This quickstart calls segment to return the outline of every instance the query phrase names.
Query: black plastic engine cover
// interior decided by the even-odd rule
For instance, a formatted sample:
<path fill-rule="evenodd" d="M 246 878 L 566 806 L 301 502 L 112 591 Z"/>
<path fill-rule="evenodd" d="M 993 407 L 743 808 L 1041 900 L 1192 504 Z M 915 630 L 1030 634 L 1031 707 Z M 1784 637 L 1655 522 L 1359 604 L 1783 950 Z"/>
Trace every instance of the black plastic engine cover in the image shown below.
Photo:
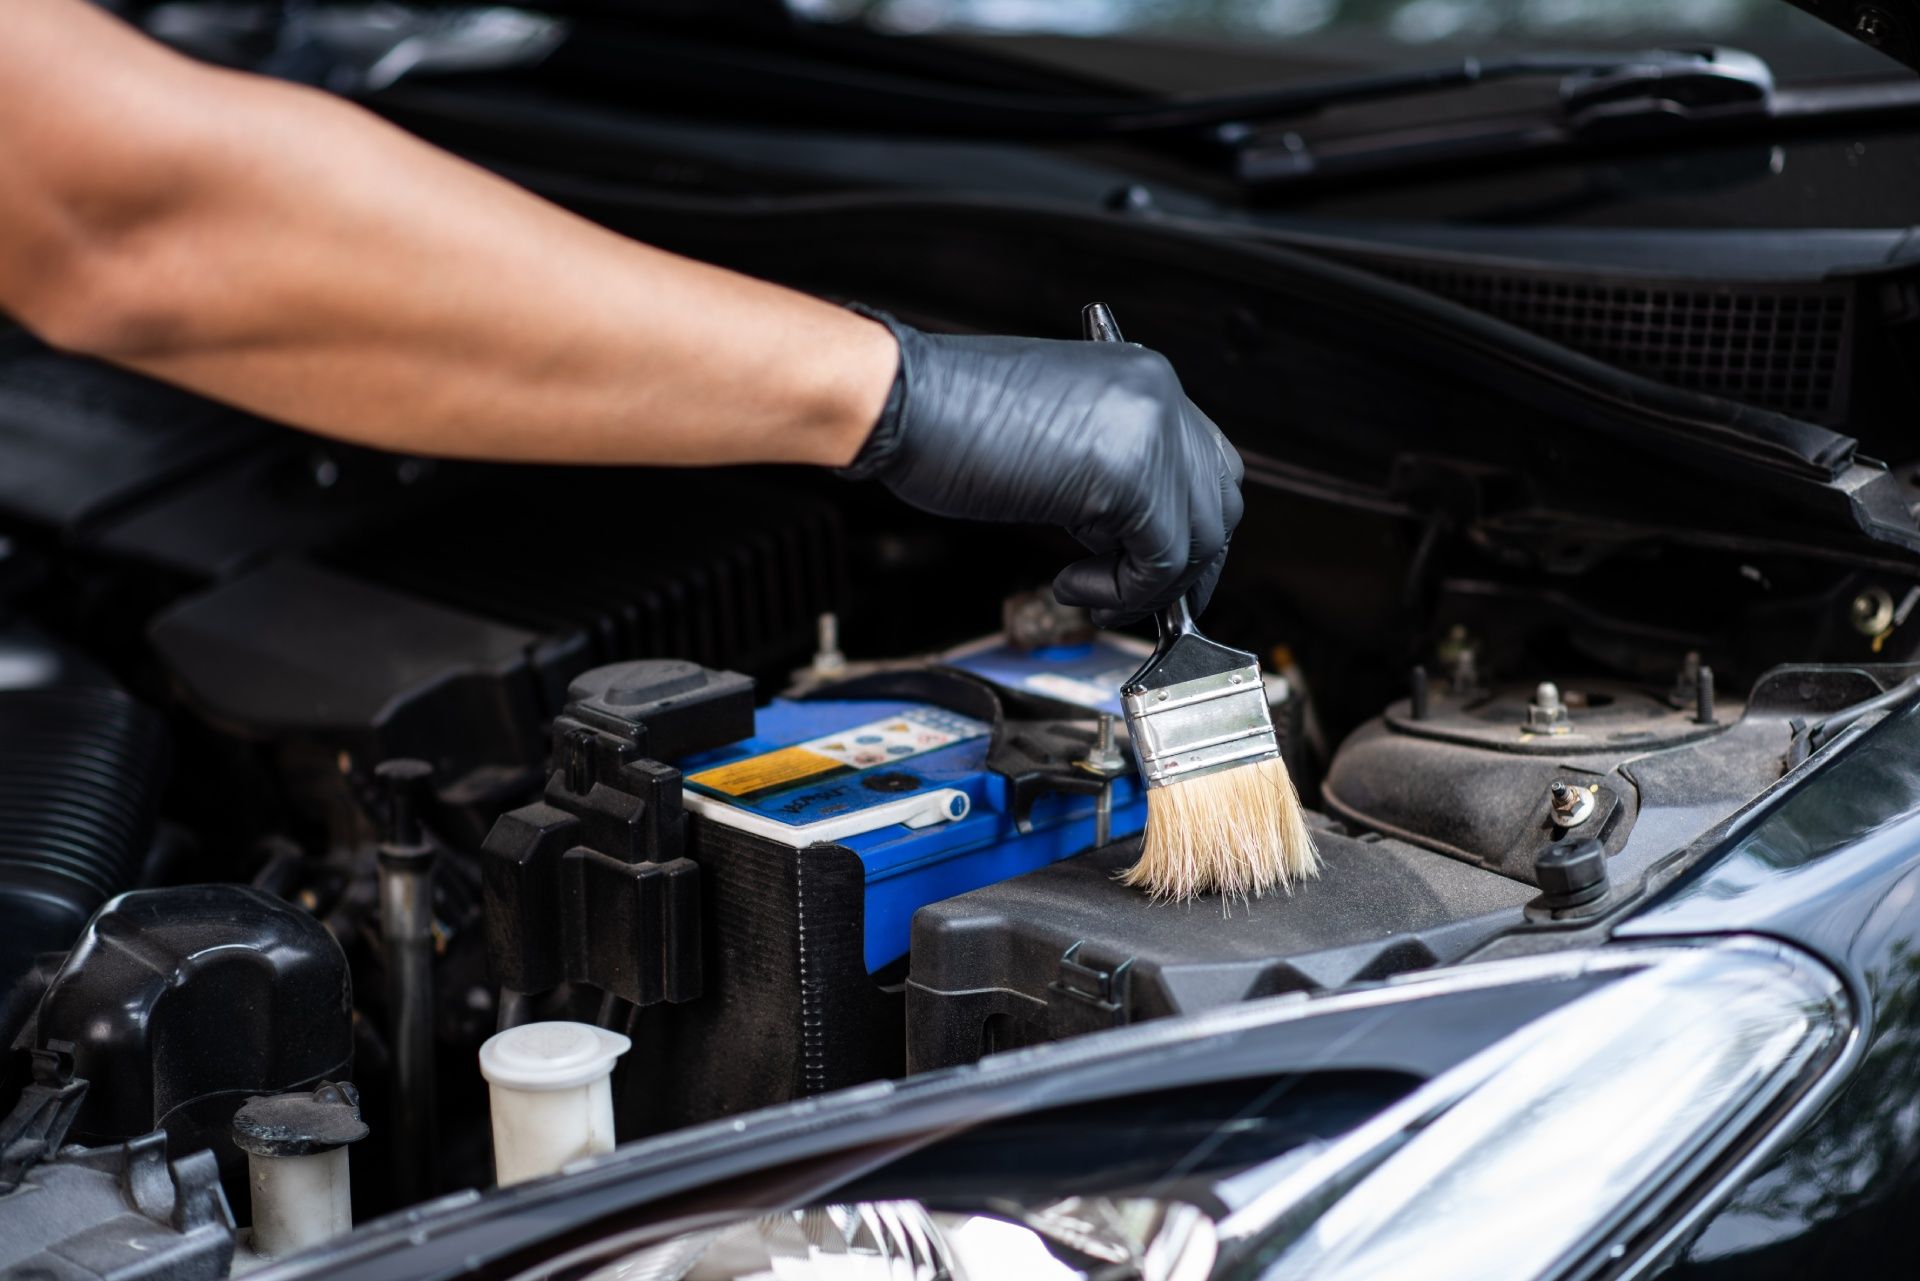
<path fill-rule="evenodd" d="M 536 724 L 542 708 L 529 656 L 540 638 L 529 632 L 302 561 L 282 561 L 188 598 L 160 617 L 151 627 L 151 640 L 191 703 L 216 725 L 254 740 L 305 736 L 370 760 L 412 755 L 432 761 L 443 775 L 483 762 L 524 758 L 524 728 Z"/>
<path fill-rule="evenodd" d="M 914 917 L 907 997 L 907 1068 L 914 1072 L 975 1061 L 980 1055 L 1144 1019 L 1188 1013 L 1282 992 L 1319 990 L 1449 962 L 1516 920 L 1535 892 L 1531 886 L 1389 839 L 1351 836 L 1317 819 L 1315 837 L 1324 861 L 1322 873 L 1286 894 L 1230 904 L 1213 895 L 1189 904 L 1157 903 L 1118 882 L 1117 875 L 1138 857 L 1138 838 L 1091 851 L 1017 878 L 923 907 Z"/>
<path fill-rule="evenodd" d="M 251 1094 L 272 1094 L 350 1075 L 352 1000 L 346 958 L 328 929 L 310 914 L 259 890 L 235 884 L 132 891 L 112 900 L 90 921 L 41 1002 L 35 1043 L 72 1042 L 75 1074 L 91 1083 L 71 1134 L 79 1142 L 112 1143 L 165 1128 L 175 1154 L 204 1147 L 234 1153 L 226 1135 L 231 1115 Z"/>

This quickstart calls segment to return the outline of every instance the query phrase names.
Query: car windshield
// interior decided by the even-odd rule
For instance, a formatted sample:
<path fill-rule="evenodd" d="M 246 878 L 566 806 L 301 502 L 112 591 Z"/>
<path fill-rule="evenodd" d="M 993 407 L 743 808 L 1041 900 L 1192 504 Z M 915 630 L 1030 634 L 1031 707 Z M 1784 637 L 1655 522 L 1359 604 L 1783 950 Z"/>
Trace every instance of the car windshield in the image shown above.
<path fill-rule="evenodd" d="M 1279 72 L 1345 71 L 1410 65 L 1462 55 L 1550 48 L 1641 48 L 1664 44 L 1713 42 L 1748 49 L 1766 58 L 1783 80 L 1885 73 L 1898 65 L 1782 0 L 788 0 L 794 12 L 812 20 L 857 23 L 888 34 L 1023 38 L 1029 55 L 1071 66 L 1084 61 L 1087 51 L 1071 44 L 1182 46 L 1214 55 L 1204 63 L 1159 60 L 1120 68 L 1121 77 L 1167 91 L 1194 91 Z M 1099 59 L 1099 70 L 1114 70 L 1111 59 Z"/>

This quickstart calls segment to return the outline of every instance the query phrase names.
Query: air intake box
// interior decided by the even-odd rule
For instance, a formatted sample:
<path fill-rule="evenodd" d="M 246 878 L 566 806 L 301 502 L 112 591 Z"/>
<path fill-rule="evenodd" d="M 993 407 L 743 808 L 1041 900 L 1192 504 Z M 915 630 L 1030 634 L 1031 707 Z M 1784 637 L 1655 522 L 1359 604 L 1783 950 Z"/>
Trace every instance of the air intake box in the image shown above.
<path fill-rule="evenodd" d="M 1355 836 L 1316 818 L 1315 839 L 1323 858 L 1323 873 L 1285 895 L 1225 904 L 1216 896 L 1189 904 L 1157 903 L 1117 882 L 1117 874 L 1138 858 L 1137 840 L 1126 840 L 921 909 L 913 921 L 911 972 L 907 986 L 907 1067 L 914 1072 L 974 1061 L 990 1053 L 1155 1017 L 1192 1012 L 1282 992 L 1318 990 L 1454 961 L 1515 918 L 1536 892 L 1532 886 L 1390 839 Z"/>

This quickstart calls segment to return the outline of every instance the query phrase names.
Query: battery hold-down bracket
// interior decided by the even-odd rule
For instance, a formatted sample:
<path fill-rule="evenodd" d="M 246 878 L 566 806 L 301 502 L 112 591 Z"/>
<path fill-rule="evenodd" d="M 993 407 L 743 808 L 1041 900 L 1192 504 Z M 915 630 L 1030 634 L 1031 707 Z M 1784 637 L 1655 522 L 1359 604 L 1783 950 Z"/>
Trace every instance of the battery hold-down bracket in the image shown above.
<path fill-rule="evenodd" d="M 754 720 L 752 679 L 678 660 L 642 660 L 592 669 L 571 683 L 566 709 L 553 721 L 553 765 L 542 800 L 501 816 L 482 845 L 489 959 L 501 987 L 515 993 L 541 993 L 566 982 L 588 985 L 637 1006 L 694 1000 L 702 991 L 700 868 L 684 855 L 686 832 L 681 773 L 661 760 L 727 745 L 752 734 Z"/>

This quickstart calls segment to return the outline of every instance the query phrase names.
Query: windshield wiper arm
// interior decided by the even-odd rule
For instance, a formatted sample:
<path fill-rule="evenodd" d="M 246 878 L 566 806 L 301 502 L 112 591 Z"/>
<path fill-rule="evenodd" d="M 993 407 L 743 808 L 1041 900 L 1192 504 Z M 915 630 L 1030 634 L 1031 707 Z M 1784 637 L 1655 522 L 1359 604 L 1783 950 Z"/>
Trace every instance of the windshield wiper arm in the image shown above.
<path fill-rule="evenodd" d="M 1583 143 L 1670 136 L 1677 129 L 1772 118 L 1777 100 L 1771 70 L 1751 53 L 1720 47 L 1654 49 L 1576 68 L 1563 75 L 1555 110 L 1526 112 L 1485 119 L 1432 123 L 1420 121 L 1345 138 L 1314 149 L 1293 133 L 1245 127 L 1232 139 L 1237 176 L 1247 185 L 1266 186 L 1304 179 L 1369 173 L 1500 156 L 1507 157 Z"/>
<path fill-rule="evenodd" d="M 1251 125 L 1315 113 L 1337 106 L 1373 100 L 1400 98 L 1518 78 L 1585 75 L 1604 76 L 1649 57 L 1645 54 L 1562 53 L 1522 55 L 1490 62 L 1471 55 L 1451 63 L 1337 80 L 1202 96 L 1177 96 L 1136 103 L 1037 100 L 1026 109 L 1063 123 L 1077 116 L 1099 133 L 1131 135 L 1172 132 L 1233 125 Z"/>
<path fill-rule="evenodd" d="M 832 26 L 807 29 L 808 40 L 784 43 L 708 38 L 686 33 L 650 32 L 644 37 L 599 33 L 564 52 L 572 62 L 641 76 L 651 96 L 673 101 L 682 111 L 708 102 L 731 114 L 752 117 L 773 113 L 784 123 L 1020 140 L 1182 137 L 1233 144 L 1254 128 L 1347 104 L 1424 95 L 1514 79 L 1588 76 L 1596 79 L 1650 68 L 1673 81 L 1724 79 L 1725 49 L 1672 49 L 1634 52 L 1558 51 L 1491 59 L 1472 57 L 1421 68 L 1367 74 L 1351 78 L 1192 95 L 1163 95 L 1099 89 L 1068 91 L 1003 87 L 932 75 L 898 57 L 898 37 L 868 37 Z"/>

